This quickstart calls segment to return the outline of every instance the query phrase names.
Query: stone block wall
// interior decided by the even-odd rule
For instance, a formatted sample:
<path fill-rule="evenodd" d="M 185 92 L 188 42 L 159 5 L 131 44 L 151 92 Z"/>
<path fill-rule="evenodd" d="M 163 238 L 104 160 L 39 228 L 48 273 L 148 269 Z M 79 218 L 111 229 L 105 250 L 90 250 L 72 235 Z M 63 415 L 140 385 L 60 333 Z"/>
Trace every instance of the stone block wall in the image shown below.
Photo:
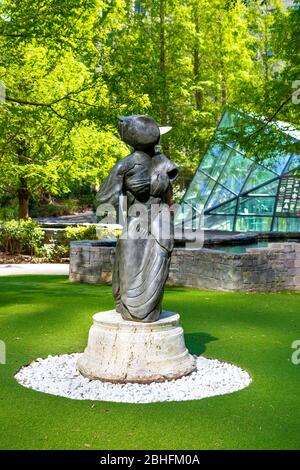
<path fill-rule="evenodd" d="M 300 244 L 294 243 L 272 243 L 266 248 L 257 249 L 251 248 L 245 253 L 237 254 L 209 249 L 199 249 L 175 248 L 172 255 L 169 277 L 166 285 L 175 286 L 186 286 L 204 289 L 235 291 L 251 291 L 266 292 L 286 290 L 300 290 Z M 70 280 L 74 282 L 101 283 L 111 283 L 115 249 L 113 246 L 102 246 L 97 242 L 72 242 L 70 253 Z"/>
<path fill-rule="evenodd" d="M 98 242 L 88 241 L 84 241 L 82 242 L 72 242 L 70 248 L 70 280 L 74 282 L 97 283 L 111 283 L 112 279 L 112 271 L 115 254 L 115 247 L 105 246 L 99 246 Z"/>
<path fill-rule="evenodd" d="M 273 243 L 266 249 L 248 249 L 246 253 L 240 254 L 228 253 L 216 250 L 206 249 L 199 250 L 195 249 L 187 250 L 178 249 L 173 252 L 168 284 L 174 286 L 178 285 L 195 287 L 207 289 L 233 291 L 262 291 L 262 292 L 300 289 L 299 265 L 300 261 L 300 245 L 296 243 Z"/>

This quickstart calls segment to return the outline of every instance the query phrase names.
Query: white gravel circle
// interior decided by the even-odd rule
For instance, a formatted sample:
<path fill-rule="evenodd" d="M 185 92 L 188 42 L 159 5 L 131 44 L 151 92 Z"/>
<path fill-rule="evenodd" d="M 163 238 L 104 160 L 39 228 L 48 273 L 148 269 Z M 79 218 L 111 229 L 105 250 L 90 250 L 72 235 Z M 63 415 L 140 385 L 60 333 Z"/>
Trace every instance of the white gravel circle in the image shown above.
<path fill-rule="evenodd" d="M 77 400 L 93 400 L 128 403 L 147 403 L 171 401 L 199 400 L 204 398 L 231 393 L 247 387 L 252 381 L 250 375 L 244 370 L 234 365 L 213 359 L 208 359 L 202 356 L 196 357 L 198 369 L 188 376 L 175 380 L 160 383 L 142 384 L 116 384 L 94 380 L 90 380 L 82 376 L 76 368 L 77 361 L 81 354 L 74 353 L 57 356 L 49 356 L 45 359 L 40 358 L 20 370 L 15 376 L 18 383 L 28 388 L 45 393 Z"/>

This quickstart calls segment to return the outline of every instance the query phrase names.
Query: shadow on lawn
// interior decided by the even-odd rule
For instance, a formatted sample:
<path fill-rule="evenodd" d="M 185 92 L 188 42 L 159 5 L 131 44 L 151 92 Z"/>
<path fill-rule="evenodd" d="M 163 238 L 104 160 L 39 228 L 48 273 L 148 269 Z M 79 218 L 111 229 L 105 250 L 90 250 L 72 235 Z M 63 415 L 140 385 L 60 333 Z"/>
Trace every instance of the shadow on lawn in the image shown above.
<path fill-rule="evenodd" d="M 206 350 L 206 344 L 212 341 L 215 341 L 219 339 L 207 333 L 201 332 L 199 333 L 195 333 L 185 334 L 185 338 L 186 346 L 189 351 L 191 354 L 200 355 Z"/>

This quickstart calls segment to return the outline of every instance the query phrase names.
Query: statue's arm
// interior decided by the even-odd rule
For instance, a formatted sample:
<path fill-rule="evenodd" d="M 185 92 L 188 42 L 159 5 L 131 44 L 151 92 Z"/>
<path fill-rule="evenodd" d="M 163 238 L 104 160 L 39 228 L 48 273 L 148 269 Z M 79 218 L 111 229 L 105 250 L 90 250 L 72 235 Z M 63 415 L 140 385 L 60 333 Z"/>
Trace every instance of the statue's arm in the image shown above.
<path fill-rule="evenodd" d="M 107 203 L 111 204 L 115 207 L 117 207 L 119 203 L 119 199 L 123 191 L 124 176 L 126 169 L 124 164 L 120 161 L 114 166 L 105 181 L 102 187 L 98 193 L 96 197 L 98 202 L 101 204 Z"/>

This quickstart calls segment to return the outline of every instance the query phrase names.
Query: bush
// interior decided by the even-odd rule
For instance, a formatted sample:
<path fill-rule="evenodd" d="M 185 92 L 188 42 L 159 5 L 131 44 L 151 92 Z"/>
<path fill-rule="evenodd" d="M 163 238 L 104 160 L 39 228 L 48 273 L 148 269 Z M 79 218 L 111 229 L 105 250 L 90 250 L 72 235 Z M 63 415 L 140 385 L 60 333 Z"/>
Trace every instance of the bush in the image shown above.
<path fill-rule="evenodd" d="M 65 232 L 65 237 L 67 242 L 79 240 L 95 240 L 100 239 L 104 240 L 107 239 L 116 238 L 120 235 L 121 231 L 120 229 L 100 226 L 92 224 L 91 225 L 83 226 L 78 225 L 76 226 L 70 226 L 66 227 Z"/>
<path fill-rule="evenodd" d="M 76 225 L 78 226 L 67 226 L 65 230 L 65 237 L 67 242 L 79 240 L 97 240 L 96 225 L 92 225 L 84 226 Z"/>
<path fill-rule="evenodd" d="M 104 240 L 115 238 L 117 238 L 121 235 L 122 231 L 121 229 L 115 228 L 97 226 L 96 231 L 97 235 L 97 239 Z"/>
<path fill-rule="evenodd" d="M 41 258 L 42 258 L 47 262 L 60 262 L 62 258 L 65 258 L 69 256 L 68 249 L 69 248 L 64 245 L 51 243 L 47 244 L 44 244 L 40 249 L 39 247 L 36 251 L 36 255 Z"/>
<path fill-rule="evenodd" d="M 0 208 L 0 220 L 4 220 L 3 221 L 15 219 L 18 215 L 18 206 L 16 205 L 11 205 L 9 206 Z"/>
<path fill-rule="evenodd" d="M 23 220 L 18 221 L 14 220 L 0 222 L 0 249 L 6 253 L 15 254 L 28 254 L 30 255 L 35 254 L 38 248 L 42 246 L 45 233 L 40 229 L 38 224 L 31 219 Z"/>

